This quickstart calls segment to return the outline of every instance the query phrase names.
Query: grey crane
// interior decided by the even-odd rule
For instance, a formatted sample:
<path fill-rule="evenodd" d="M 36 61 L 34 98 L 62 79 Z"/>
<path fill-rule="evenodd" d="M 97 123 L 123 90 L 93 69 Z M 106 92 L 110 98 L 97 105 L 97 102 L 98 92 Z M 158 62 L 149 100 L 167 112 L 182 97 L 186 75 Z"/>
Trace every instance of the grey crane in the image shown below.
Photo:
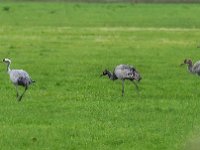
<path fill-rule="evenodd" d="M 3 61 L 7 66 L 7 73 L 9 74 L 10 78 L 10 79 L 15 86 L 16 88 L 17 95 L 18 101 L 21 101 L 22 98 L 28 88 L 30 84 L 34 83 L 35 81 L 32 80 L 27 72 L 23 70 L 15 69 L 10 69 L 11 60 L 7 58 L 4 58 Z M 20 96 L 18 90 L 18 86 L 22 86 L 26 89 L 24 91 Z"/>
<path fill-rule="evenodd" d="M 122 80 L 122 97 L 124 94 L 124 84 L 125 80 L 129 80 L 133 82 L 137 90 L 138 90 L 138 88 L 137 84 L 133 81 L 136 80 L 139 82 L 142 79 L 138 71 L 133 67 L 129 65 L 121 64 L 117 66 L 114 69 L 113 73 L 112 73 L 106 69 L 105 69 L 101 75 L 101 76 L 105 76 L 107 75 L 111 81 L 112 79 L 113 81 L 118 79 Z"/>
<path fill-rule="evenodd" d="M 185 64 L 189 65 L 188 66 L 188 70 L 190 73 L 200 75 L 200 61 L 197 61 L 197 62 L 193 64 L 191 59 L 185 59 L 183 63 L 182 62 L 181 66 Z"/>

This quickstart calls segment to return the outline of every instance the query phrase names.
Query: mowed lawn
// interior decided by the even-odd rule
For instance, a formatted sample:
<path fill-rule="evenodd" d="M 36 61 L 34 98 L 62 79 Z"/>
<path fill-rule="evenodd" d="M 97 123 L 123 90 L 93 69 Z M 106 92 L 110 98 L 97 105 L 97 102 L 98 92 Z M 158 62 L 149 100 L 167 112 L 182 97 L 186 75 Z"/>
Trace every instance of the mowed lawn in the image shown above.
<path fill-rule="evenodd" d="M 5 150 L 50 149 L 54 150 L 65 149 L 106 150 L 110 149 L 139 150 L 171 150 L 190 149 L 199 147 L 200 123 L 200 77 L 189 74 L 185 66 L 179 66 L 186 57 L 196 61 L 200 59 L 200 21 L 199 17 L 200 11 L 200 5 L 196 4 L 98 4 L 50 3 L 0 3 L 0 59 L 7 57 L 12 60 L 11 68 L 26 70 L 36 82 L 27 92 L 21 102 L 16 101 L 16 92 L 8 77 L 5 64 L 0 63 L 0 149 Z M 100 78 L 100 74 L 106 68 L 112 71 L 117 64 L 131 64 L 140 72 L 143 79 L 139 84 L 139 93 L 137 93 L 133 84 L 129 81 L 125 81 L 125 95 L 121 98 L 121 81 L 110 81 L 105 77 Z"/>

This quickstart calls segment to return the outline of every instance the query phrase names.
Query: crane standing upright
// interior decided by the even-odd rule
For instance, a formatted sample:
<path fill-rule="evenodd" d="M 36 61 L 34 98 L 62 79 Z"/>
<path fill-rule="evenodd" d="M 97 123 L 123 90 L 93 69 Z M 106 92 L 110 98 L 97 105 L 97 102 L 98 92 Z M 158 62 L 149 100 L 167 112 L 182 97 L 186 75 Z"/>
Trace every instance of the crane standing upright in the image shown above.
<path fill-rule="evenodd" d="M 3 61 L 6 65 L 7 63 L 7 71 L 10 77 L 10 79 L 15 86 L 16 88 L 18 101 L 21 101 L 22 98 L 28 88 L 29 85 L 35 82 L 35 81 L 32 80 L 27 72 L 23 70 L 15 69 L 10 69 L 11 60 L 7 58 L 4 58 Z M 22 86 L 26 89 L 24 91 L 20 96 L 18 90 L 18 86 Z"/>

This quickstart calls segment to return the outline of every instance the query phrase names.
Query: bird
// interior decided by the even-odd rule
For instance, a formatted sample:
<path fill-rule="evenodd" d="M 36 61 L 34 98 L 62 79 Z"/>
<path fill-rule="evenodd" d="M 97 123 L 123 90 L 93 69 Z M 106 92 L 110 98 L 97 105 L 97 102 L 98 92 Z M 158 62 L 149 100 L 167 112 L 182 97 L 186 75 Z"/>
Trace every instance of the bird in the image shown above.
<path fill-rule="evenodd" d="M 191 59 L 185 59 L 184 62 L 179 66 L 181 66 L 185 64 L 189 65 L 188 66 L 188 71 L 193 74 L 198 74 L 196 75 L 200 76 L 200 61 L 197 61 L 197 62 L 193 64 Z"/>
<path fill-rule="evenodd" d="M 138 85 L 133 81 L 136 80 L 139 82 L 142 78 L 139 73 L 134 67 L 130 65 L 120 64 L 121 65 L 117 65 L 114 69 L 113 73 L 112 73 L 106 69 L 103 72 L 100 76 L 108 76 L 110 80 L 114 80 L 112 81 L 119 79 L 122 81 L 122 96 L 124 96 L 124 84 L 125 80 L 129 80 L 133 82 L 137 90 L 138 90 Z"/>
<path fill-rule="evenodd" d="M 27 72 L 21 69 L 10 69 L 11 60 L 7 58 L 5 58 L 1 61 L 7 65 L 7 73 L 9 74 L 11 82 L 13 83 L 16 88 L 17 95 L 18 101 L 21 101 L 22 98 L 28 88 L 30 84 L 34 83 L 35 81 L 31 79 L 31 78 Z M 22 86 L 26 89 L 24 91 L 20 96 L 18 90 L 18 86 Z"/>

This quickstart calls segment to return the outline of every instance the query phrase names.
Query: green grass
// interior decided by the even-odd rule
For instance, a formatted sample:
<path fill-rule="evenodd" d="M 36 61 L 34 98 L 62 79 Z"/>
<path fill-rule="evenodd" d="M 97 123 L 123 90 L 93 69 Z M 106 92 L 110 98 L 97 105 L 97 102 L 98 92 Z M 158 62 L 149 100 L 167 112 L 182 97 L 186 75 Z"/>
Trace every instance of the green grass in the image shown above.
<path fill-rule="evenodd" d="M 199 77 L 189 74 L 185 67 L 178 66 L 186 58 L 191 58 L 195 61 L 199 59 L 199 50 L 196 46 L 200 44 L 200 21 L 199 17 L 200 11 L 199 5 L 169 4 L 141 4 L 137 5 L 125 4 L 80 4 L 58 3 L 0 3 L 0 54 L 1 58 L 7 57 L 12 59 L 12 68 L 22 68 L 28 71 L 32 78 L 37 81 L 27 92 L 21 102 L 17 102 L 15 96 L 15 87 L 10 83 L 4 63 L 0 64 L 0 87 L 1 91 L 0 108 L 0 147 L 5 150 L 14 149 L 24 150 L 29 149 L 91 149 L 159 150 L 163 149 L 174 150 L 185 149 L 187 143 L 199 136 L 200 125 L 200 100 L 200 81 Z M 121 63 L 134 65 L 139 71 L 143 78 L 139 86 L 140 91 L 138 95 L 132 83 L 125 81 L 125 96 L 121 97 L 121 81 L 113 82 L 99 77 L 103 69 L 113 70 L 116 65 Z"/>

